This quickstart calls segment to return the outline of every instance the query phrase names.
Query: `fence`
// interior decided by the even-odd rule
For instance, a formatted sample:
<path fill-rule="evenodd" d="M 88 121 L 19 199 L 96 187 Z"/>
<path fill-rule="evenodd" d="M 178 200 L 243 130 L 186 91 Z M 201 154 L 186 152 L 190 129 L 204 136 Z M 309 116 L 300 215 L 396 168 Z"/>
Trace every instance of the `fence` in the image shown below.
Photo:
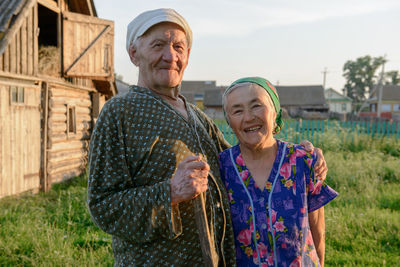
<path fill-rule="evenodd" d="M 334 134 L 343 140 L 355 139 L 358 136 L 368 136 L 376 138 L 389 137 L 400 139 L 400 122 L 394 122 L 384 121 L 380 122 L 368 121 L 349 121 L 345 122 L 325 120 L 299 120 L 292 120 L 286 121 L 283 128 L 280 133 L 276 135 L 276 138 L 291 142 L 298 143 L 302 140 L 306 139 L 316 144 L 318 144 L 321 137 L 327 134 Z M 224 134 L 226 140 L 232 144 L 236 144 L 238 142 L 236 137 L 230 127 L 226 123 L 225 121 L 217 121 L 216 123 L 219 128 Z"/>

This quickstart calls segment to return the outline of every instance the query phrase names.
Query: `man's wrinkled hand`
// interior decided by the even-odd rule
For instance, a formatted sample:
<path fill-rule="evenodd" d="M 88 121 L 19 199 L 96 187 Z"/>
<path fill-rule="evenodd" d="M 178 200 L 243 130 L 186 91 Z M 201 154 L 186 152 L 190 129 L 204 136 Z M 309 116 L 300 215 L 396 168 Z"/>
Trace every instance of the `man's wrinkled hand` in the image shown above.
<path fill-rule="evenodd" d="M 201 156 L 189 156 L 180 163 L 178 165 L 177 171 L 170 181 L 171 195 L 171 204 L 177 204 L 183 201 L 189 200 L 195 198 L 200 194 L 208 189 L 208 176 L 210 168 L 208 164 L 204 161 L 203 161 Z"/>
<path fill-rule="evenodd" d="M 310 153 L 312 153 L 315 151 L 317 158 L 317 160 L 314 168 L 315 176 L 316 177 L 321 180 L 325 180 L 327 175 L 328 169 L 322 150 L 319 148 L 314 148 L 313 144 L 307 140 L 304 140 L 299 143 L 304 146 L 306 151 Z"/>

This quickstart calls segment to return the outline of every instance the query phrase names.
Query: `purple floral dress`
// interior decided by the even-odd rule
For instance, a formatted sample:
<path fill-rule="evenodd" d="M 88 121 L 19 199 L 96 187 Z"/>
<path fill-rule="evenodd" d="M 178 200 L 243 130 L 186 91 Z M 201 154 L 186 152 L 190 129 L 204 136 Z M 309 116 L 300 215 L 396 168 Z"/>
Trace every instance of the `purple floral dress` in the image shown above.
<path fill-rule="evenodd" d="M 319 260 L 314 245 L 308 221 L 308 213 L 318 209 L 332 200 L 339 194 L 320 180 L 314 177 L 314 165 L 317 157 L 308 153 L 301 146 L 277 140 L 278 152 L 269 177 L 263 191 L 258 187 L 246 166 L 242 157 L 239 144 L 224 151 L 219 156 L 221 176 L 228 193 L 235 237 L 236 254 L 238 266 L 319 266 Z"/>

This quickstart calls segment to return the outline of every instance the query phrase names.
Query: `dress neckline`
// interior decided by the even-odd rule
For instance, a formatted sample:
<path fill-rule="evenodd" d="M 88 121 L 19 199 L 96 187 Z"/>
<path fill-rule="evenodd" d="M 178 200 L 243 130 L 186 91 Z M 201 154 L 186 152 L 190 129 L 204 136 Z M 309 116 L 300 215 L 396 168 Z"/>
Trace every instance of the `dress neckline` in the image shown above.
<path fill-rule="evenodd" d="M 269 192 L 275 177 L 278 171 L 278 166 L 279 166 L 283 151 L 284 142 L 278 139 L 276 139 L 276 140 L 278 147 L 276 156 L 270 173 L 265 185 L 264 186 L 264 190 L 262 190 L 258 186 L 253 177 L 250 171 L 245 164 L 242 155 L 239 144 L 238 144 L 232 148 L 233 150 L 233 154 L 235 159 L 235 163 L 240 166 L 241 166 L 241 171 L 239 170 L 243 175 L 245 175 L 247 170 L 248 175 L 246 179 L 248 179 L 248 180 L 247 184 L 245 181 L 245 185 L 249 188 L 251 186 L 252 186 L 257 194 L 261 194 L 264 195 L 266 190 Z M 239 162 L 237 160 L 240 155 Z"/>

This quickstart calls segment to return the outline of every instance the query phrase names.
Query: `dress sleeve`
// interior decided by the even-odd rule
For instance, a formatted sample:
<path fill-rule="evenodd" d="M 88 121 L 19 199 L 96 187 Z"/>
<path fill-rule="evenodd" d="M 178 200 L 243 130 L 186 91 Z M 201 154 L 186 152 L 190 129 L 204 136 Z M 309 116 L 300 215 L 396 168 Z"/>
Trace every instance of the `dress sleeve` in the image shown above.
<path fill-rule="evenodd" d="M 178 205 L 171 206 L 170 198 L 170 178 L 166 179 L 153 185 L 143 186 L 135 186 L 135 178 L 147 175 L 128 168 L 121 122 L 118 115 L 121 111 L 115 110 L 115 105 L 111 104 L 112 100 L 106 103 L 99 117 L 91 139 L 89 157 L 88 207 L 93 220 L 101 229 L 108 233 L 133 242 L 147 242 L 160 237 L 174 239 L 182 233 L 182 228 Z M 136 151 L 129 151 L 130 154 Z"/>
<path fill-rule="evenodd" d="M 316 153 L 311 154 L 307 154 L 304 158 L 306 185 L 307 194 L 308 212 L 311 212 L 320 208 L 328 203 L 336 197 L 338 193 L 326 184 L 326 182 L 319 179 L 314 176 L 314 166 L 316 162 Z"/>

